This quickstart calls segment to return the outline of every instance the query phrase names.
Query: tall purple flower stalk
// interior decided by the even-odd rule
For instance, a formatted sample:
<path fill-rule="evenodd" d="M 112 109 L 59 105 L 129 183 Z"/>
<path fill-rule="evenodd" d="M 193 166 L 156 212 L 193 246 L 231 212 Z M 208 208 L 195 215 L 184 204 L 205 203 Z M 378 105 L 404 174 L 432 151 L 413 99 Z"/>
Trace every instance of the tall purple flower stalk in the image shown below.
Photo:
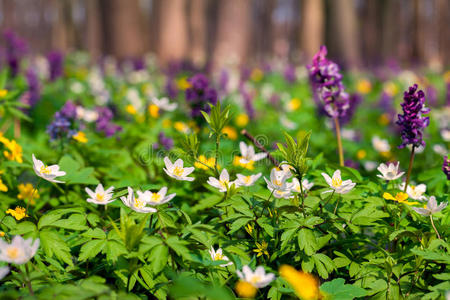
<path fill-rule="evenodd" d="M 403 110 L 403 114 L 399 114 L 396 124 L 400 126 L 401 131 L 402 143 L 398 148 L 403 148 L 410 144 L 416 147 L 421 146 L 425 146 L 425 142 L 423 140 L 423 129 L 429 125 L 429 117 L 423 117 L 422 114 L 427 114 L 430 110 L 425 107 L 425 95 L 423 91 L 418 89 L 418 85 L 414 84 L 413 86 L 409 87 L 408 91 L 404 91 L 404 101 L 401 105 Z"/>
<path fill-rule="evenodd" d="M 164 148 L 167 151 L 171 150 L 173 148 L 174 144 L 174 143 L 173 139 L 167 136 L 162 132 L 160 132 L 158 136 L 158 142 L 153 144 L 153 148 L 156 149 Z"/>
<path fill-rule="evenodd" d="M 450 158 L 447 156 L 445 156 L 444 159 L 442 169 L 445 175 L 447 176 L 447 180 L 450 180 Z"/>
<path fill-rule="evenodd" d="M 25 104 L 26 104 L 31 107 L 33 107 L 40 99 L 40 93 L 41 89 L 39 79 L 34 69 L 30 68 L 29 68 L 26 73 L 25 75 L 28 86 L 28 90 L 21 96 L 20 101 Z M 26 109 L 23 110 L 26 111 Z"/>
<path fill-rule="evenodd" d="M 5 45 L 5 49 L 4 47 L 6 61 L 11 71 L 11 74 L 14 78 L 18 74 L 20 66 L 21 61 L 27 52 L 27 45 L 25 41 L 18 36 L 11 30 L 6 30 L 3 34 Z"/>
<path fill-rule="evenodd" d="M 324 103 L 324 110 L 329 117 L 336 118 L 340 118 L 345 116 L 350 106 L 349 101 L 349 95 L 344 91 L 344 87 L 342 81 L 342 76 L 338 65 L 326 58 L 327 50 L 325 46 L 321 46 L 319 51 L 313 58 L 312 64 L 308 65 L 307 67 L 309 74 L 309 79 L 315 95 L 319 99 Z"/>
<path fill-rule="evenodd" d="M 215 105 L 218 99 L 216 90 L 210 86 L 209 81 L 205 75 L 199 73 L 188 79 L 188 81 L 191 85 L 191 88 L 186 89 L 185 94 L 186 100 L 191 108 L 191 117 L 197 117 L 201 115 L 201 111 L 209 112 L 210 108 L 209 104 Z"/>
<path fill-rule="evenodd" d="M 54 81 L 63 75 L 63 70 L 64 56 L 61 52 L 57 51 L 51 51 L 47 56 L 47 60 L 49 64 L 50 74 L 50 81 Z"/>
<path fill-rule="evenodd" d="M 96 109 L 98 114 L 98 118 L 96 122 L 96 130 L 99 132 L 103 132 L 107 138 L 108 137 L 112 136 L 123 129 L 122 128 L 122 127 L 111 122 L 114 116 L 112 110 L 107 107 L 99 107 Z"/>

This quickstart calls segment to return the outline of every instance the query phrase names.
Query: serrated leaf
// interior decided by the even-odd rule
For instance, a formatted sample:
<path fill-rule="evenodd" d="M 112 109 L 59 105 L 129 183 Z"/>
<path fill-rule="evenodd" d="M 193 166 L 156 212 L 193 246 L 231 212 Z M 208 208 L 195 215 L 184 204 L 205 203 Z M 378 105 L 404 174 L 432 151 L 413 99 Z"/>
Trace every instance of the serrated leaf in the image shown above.
<path fill-rule="evenodd" d="M 94 257 L 103 250 L 103 248 L 106 244 L 106 240 L 99 240 L 95 239 L 88 242 L 81 247 L 80 252 L 79 259 L 80 261 L 84 261 Z"/>
<path fill-rule="evenodd" d="M 351 300 L 358 297 L 363 297 L 367 295 L 367 291 L 360 287 L 353 285 L 345 284 L 345 280 L 342 278 L 338 278 L 331 281 L 323 283 L 320 287 L 320 290 L 328 294 L 332 300 Z"/>

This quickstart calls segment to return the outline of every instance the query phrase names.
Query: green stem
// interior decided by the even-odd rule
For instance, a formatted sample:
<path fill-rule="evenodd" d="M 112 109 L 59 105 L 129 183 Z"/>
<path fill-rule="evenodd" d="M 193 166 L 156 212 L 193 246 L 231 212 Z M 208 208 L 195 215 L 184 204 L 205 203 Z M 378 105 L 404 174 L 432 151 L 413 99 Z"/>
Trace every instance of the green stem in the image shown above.
<path fill-rule="evenodd" d="M 31 282 L 30 275 L 29 271 L 28 264 L 25 264 L 25 268 L 27 277 L 27 280 L 26 280 L 29 291 L 32 296 L 34 296 L 34 292 L 32 288 L 32 284 Z"/>
<path fill-rule="evenodd" d="M 334 119 L 336 134 L 337 141 L 338 145 L 339 161 L 340 166 L 344 166 L 344 160 L 342 143 L 341 139 L 340 126 L 339 121 L 337 117 L 334 118 Z"/>
<path fill-rule="evenodd" d="M 215 161 L 214 168 L 217 176 L 219 176 L 218 165 L 219 152 L 220 140 L 220 133 L 216 133 L 216 137 L 215 152 Z"/>
<path fill-rule="evenodd" d="M 413 163 L 415 154 L 415 145 L 413 145 L 410 157 L 409 165 L 407 173 L 407 175 L 405 183 L 404 191 L 406 194 L 408 184 L 409 184 L 410 177 L 412 170 Z"/>
<path fill-rule="evenodd" d="M 337 210 L 341 197 L 339 196 L 336 203 L 336 206 L 335 206 L 333 214 L 336 214 Z"/>
<path fill-rule="evenodd" d="M 440 239 L 441 239 L 440 235 L 435 226 L 434 223 L 432 216 L 431 214 L 430 216 L 431 224 L 439 240 Z"/>

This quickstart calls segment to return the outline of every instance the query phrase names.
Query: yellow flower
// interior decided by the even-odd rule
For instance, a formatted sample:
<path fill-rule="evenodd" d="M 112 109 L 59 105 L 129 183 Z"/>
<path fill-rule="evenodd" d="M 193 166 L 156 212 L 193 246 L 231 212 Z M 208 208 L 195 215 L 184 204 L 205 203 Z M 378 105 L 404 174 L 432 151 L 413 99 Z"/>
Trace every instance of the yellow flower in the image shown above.
<path fill-rule="evenodd" d="M 226 135 L 228 138 L 232 140 L 236 140 L 238 136 L 237 133 L 237 132 L 233 127 L 229 126 L 225 126 L 222 130 L 222 133 Z"/>
<path fill-rule="evenodd" d="M 367 94 L 371 91 L 372 87 L 371 82 L 369 80 L 365 79 L 362 79 L 357 82 L 357 91 L 362 94 Z"/>
<path fill-rule="evenodd" d="M 9 140 L 2 136 L 0 136 L 0 142 L 4 144 L 7 150 L 11 151 L 9 152 L 5 150 L 3 153 L 5 157 L 9 160 L 14 160 L 20 163 L 24 162 L 23 161 L 22 156 L 22 147 L 14 140 Z"/>
<path fill-rule="evenodd" d="M 0 233 L 0 237 L 4 237 L 5 236 L 5 232 L 1 231 Z"/>
<path fill-rule="evenodd" d="M 257 292 L 257 290 L 251 283 L 244 281 L 239 280 L 235 287 L 235 290 L 239 297 L 246 298 L 254 298 Z"/>
<path fill-rule="evenodd" d="M 292 98 L 289 102 L 287 106 L 287 108 L 289 111 L 293 111 L 298 110 L 301 106 L 301 100 L 297 98 Z"/>
<path fill-rule="evenodd" d="M 255 249 L 252 251 L 258 253 L 257 256 L 258 257 L 263 255 L 267 255 L 265 256 L 269 257 L 269 254 L 267 250 L 268 244 L 267 242 L 263 241 L 261 244 L 257 242 L 255 242 L 257 249 Z"/>
<path fill-rule="evenodd" d="M 18 206 L 14 209 L 16 210 L 8 209 L 6 212 L 6 214 L 11 214 L 17 221 L 29 216 L 26 213 L 26 209 Z"/>
<path fill-rule="evenodd" d="M 396 95 L 397 94 L 399 90 L 396 84 L 392 82 L 386 82 L 384 86 L 384 90 L 387 94 L 391 96 L 391 97 Z"/>
<path fill-rule="evenodd" d="M 0 191 L 2 192 L 6 192 L 8 191 L 8 187 L 4 184 L 1 178 L 0 179 Z"/>
<path fill-rule="evenodd" d="M 127 105 L 125 109 L 126 109 L 126 110 L 129 114 L 133 115 L 137 114 L 137 111 L 135 107 L 131 104 L 130 104 L 128 105 Z"/>
<path fill-rule="evenodd" d="M 184 123 L 180 121 L 178 121 L 173 124 L 175 125 L 173 125 L 176 130 L 183 133 L 188 133 L 189 131 L 189 127 Z"/>
<path fill-rule="evenodd" d="M 235 166 L 239 166 L 245 168 L 249 170 L 254 170 L 254 161 L 250 161 L 246 163 L 242 163 L 241 161 L 242 157 L 238 156 L 235 156 L 233 161 L 233 165 Z"/>
<path fill-rule="evenodd" d="M 245 228 L 245 229 L 249 235 L 252 235 L 253 230 L 253 226 L 249 224 L 247 224 Z"/>
<path fill-rule="evenodd" d="M 388 114 L 386 113 L 383 114 L 379 116 L 381 117 L 378 118 L 378 122 L 380 125 L 384 125 L 385 126 L 389 124 L 390 123 L 390 119 Z"/>
<path fill-rule="evenodd" d="M 163 128 L 170 128 L 172 124 L 172 121 L 170 119 L 166 119 L 162 121 L 162 124 Z"/>
<path fill-rule="evenodd" d="M 208 158 L 207 159 L 205 155 L 200 155 L 197 159 L 201 162 L 195 162 L 194 165 L 195 167 L 201 169 L 206 170 L 210 169 L 207 166 L 214 168 L 215 164 L 215 159 L 214 157 Z M 219 168 L 220 168 L 219 164 L 218 167 Z"/>
<path fill-rule="evenodd" d="M 179 89 L 184 91 L 185 90 L 191 87 L 191 83 L 188 82 L 186 77 L 183 77 L 179 79 L 176 82 L 176 83 Z"/>
<path fill-rule="evenodd" d="M 446 83 L 450 83 L 450 71 L 446 71 L 443 75 L 444 79 Z"/>
<path fill-rule="evenodd" d="M 243 113 L 237 116 L 235 122 L 238 127 L 244 127 L 248 124 L 249 120 L 249 116 L 247 114 Z"/>
<path fill-rule="evenodd" d="M 321 295 L 319 289 L 319 283 L 317 279 L 313 275 L 297 270 L 291 266 L 287 265 L 282 265 L 279 270 L 280 275 L 294 288 L 296 295 L 300 298 L 304 300 L 315 300 L 321 298 Z"/>
<path fill-rule="evenodd" d="M 383 198 L 387 200 L 392 200 L 397 202 L 402 203 L 409 205 L 414 205 L 419 203 L 417 202 L 409 202 L 407 201 L 408 197 L 408 194 L 403 192 L 401 192 L 397 193 L 395 197 L 389 193 L 385 192 L 383 195 Z"/>
<path fill-rule="evenodd" d="M 81 143 L 87 143 L 88 141 L 88 140 L 84 132 L 80 131 L 79 131 L 74 135 L 72 137 L 73 139 Z"/>
<path fill-rule="evenodd" d="M 159 116 L 159 107 L 157 105 L 153 104 L 152 104 L 148 106 L 148 110 L 151 117 L 156 118 L 160 117 Z"/>
<path fill-rule="evenodd" d="M 3 98 L 7 96 L 8 92 L 8 90 L 4 89 L 0 89 L 0 98 Z"/>
<path fill-rule="evenodd" d="M 17 198 L 21 200 L 30 201 L 30 204 L 34 205 L 35 203 L 35 199 L 41 198 L 37 189 L 35 190 L 32 184 L 31 183 L 27 183 L 25 184 L 19 184 L 18 188 L 19 192 Z"/>
<path fill-rule="evenodd" d="M 360 160 L 365 158 L 367 154 L 367 152 L 365 150 L 361 149 L 357 151 L 357 159 L 359 159 Z"/>
<path fill-rule="evenodd" d="M 262 80 L 264 76 L 264 72 L 260 69 L 258 68 L 254 68 L 251 73 L 251 79 L 256 82 L 257 82 Z"/>

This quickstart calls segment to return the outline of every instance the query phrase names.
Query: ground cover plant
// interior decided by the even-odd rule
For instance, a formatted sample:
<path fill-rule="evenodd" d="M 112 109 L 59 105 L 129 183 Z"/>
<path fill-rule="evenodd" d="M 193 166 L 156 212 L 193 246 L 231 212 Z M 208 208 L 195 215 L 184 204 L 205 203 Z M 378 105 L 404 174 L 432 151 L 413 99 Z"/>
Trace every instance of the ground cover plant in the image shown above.
<path fill-rule="evenodd" d="M 447 156 L 450 139 L 450 73 L 438 73 L 384 70 L 383 76 L 367 73 L 344 73 L 327 55 L 326 47 L 322 47 L 308 66 L 300 66 L 289 76 L 275 64 L 271 70 L 257 65 L 243 68 L 234 67 L 211 73 L 181 64 L 172 66 L 170 70 L 159 68 L 150 56 L 138 66 L 126 62 L 119 64 L 110 57 L 99 64 L 91 63 L 83 53 L 74 53 L 65 57 L 54 54 L 47 61 L 29 57 L 12 57 L 2 65 L 0 80 L 0 171 L 0 255 L 1 299 L 112 299 L 183 298 L 232 299 L 236 298 L 281 299 L 445 299 L 450 288 L 449 217 L 447 205 L 449 192 L 450 162 Z"/>

